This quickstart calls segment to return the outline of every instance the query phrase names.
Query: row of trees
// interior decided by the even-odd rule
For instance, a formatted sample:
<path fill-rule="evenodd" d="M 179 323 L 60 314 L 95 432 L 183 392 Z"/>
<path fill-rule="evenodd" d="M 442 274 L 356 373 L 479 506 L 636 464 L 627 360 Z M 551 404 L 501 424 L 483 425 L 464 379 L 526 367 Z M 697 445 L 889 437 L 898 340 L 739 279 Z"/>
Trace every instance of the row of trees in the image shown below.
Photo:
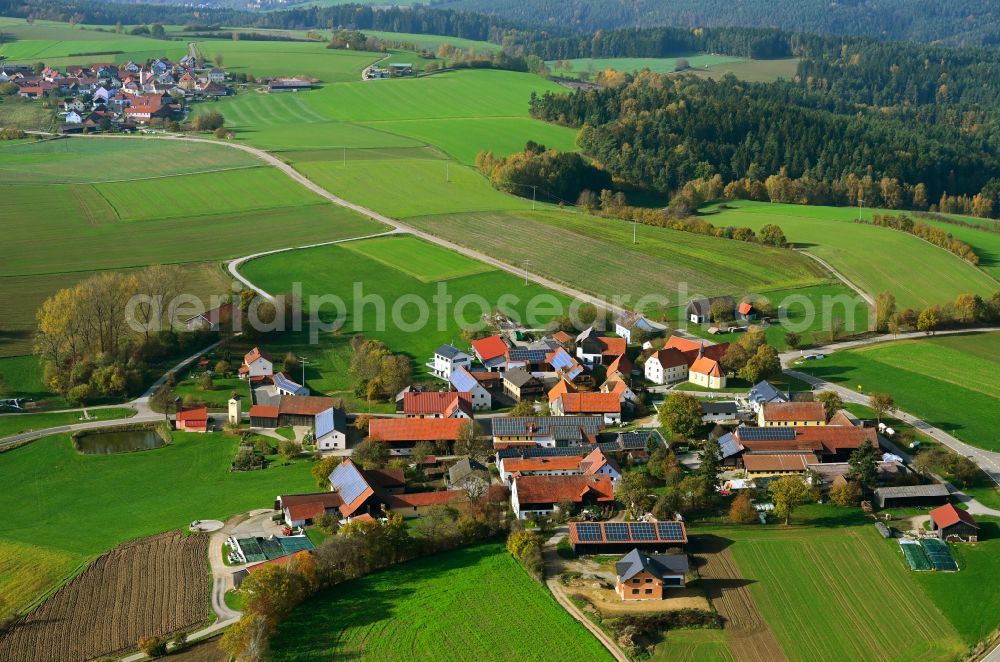
<path fill-rule="evenodd" d="M 355 396 L 371 401 L 379 401 L 394 397 L 401 390 L 412 383 L 412 363 L 409 357 L 403 354 L 393 354 L 382 340 L 364 338 L 363 334 L 355 334 L 350 341 L 352 356 L 350 371 L 356 380 Z"/>
<path fill-rule="evenodd" d="M 1000 289 L 987 299 L 972 293 L 961 293 L 955 301 L 941 305 L 935 304 L 921 310 L 909 308 L 898 311 L 894 295 L 888 291 L 877 295 L 875 310 L 876 330 L 895 334 L 914 331 L 929 333 L 942 329 L 1000 322 Z"/>
<path fill-rule="evenodd" d="M 922 222 L 916 221 L 905 215 L 890 215 L 874 214 L 869 224 L 890 228 L 912 234 L 949 251 L 974 265 L 978 265 L 980 259 L 971 246 L 956 238 L 952 234 L 941 229 Z"/>

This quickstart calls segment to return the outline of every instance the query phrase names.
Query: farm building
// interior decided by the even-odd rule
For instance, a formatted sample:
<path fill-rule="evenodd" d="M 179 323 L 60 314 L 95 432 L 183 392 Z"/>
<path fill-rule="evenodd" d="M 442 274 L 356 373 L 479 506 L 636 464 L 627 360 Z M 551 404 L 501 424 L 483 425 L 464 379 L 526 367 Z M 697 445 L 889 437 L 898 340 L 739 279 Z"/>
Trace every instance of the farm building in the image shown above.
<path fill-rule="evenodd" d="M 795 427 L 818 426 L 826 425 L 826 418 L 824 405 L 820 402 L 768 402 L 761 407 L 758 413 L 758 426 L 763 427 Z"/>
<path fill-rule="evenodd" d="M 716 390 L 725 387 L 726 378 L 719 362 L 728 350 L 729 343 L 706 345 L 702 342 L 692 341 L 676 336 L 669 336 L 664 348 L 649 356 L 644 365 L 644 374 L 648 382 L 659 385 L 687 381 Z"/>
<path fill-rule="evenodd" d="M 760 410 L 766 403 L 777 402 L 788 402 L 790 399 L 787 394 L 775 387 L 767 381 L 761 381 L 751 388 L 743 401 L 748 409 L 755 414 L 758 414 Z"/>
<path fill-rule="evenodd" d="M 726 310 L 728 319 L 733 319 L 735 315 L 736 304 L 733 298 L 729 296 L 724 296 L 720 297 L 696 299 L 690 301 L 686 309 L 686 317 L 691 323 L 698 324 L 703 324 L 712 321 L 712 307 L 716 306 Z"/>
<path fill-rule="evenodd" d="M 602 418 L 593 416 L 531 416 L 529 417 L 500 417 L 492 420 L 493 441 L 496 448 L 503 448 L 511 446 L 533 446 L 560 447 L 595 444 L 598 432 L 606 425 Z"/>
<path fill-rule="evenodd" d="M 632 343 L 632 332 L 637 329 L 648 336 L 656 333 L 660 330 L 643 316 L 639 314 L 630 312 L 625 312 L 616 320 L 615 333 L 619 336 L 625 339 L 627 343 Z"/>
<path fill-rule="evenodd" d="M 634 548 L 616 563 L 616 592 L 622 600 L 663 600 L 666 588 L 683 588 L 689 567 L 687 554 L 647 554 Z"/>
<path fill-rule="evenodd" d="M 583 506 L 610 503 L 614 501 L 614 491 L 611 477 L 606 475 L 597 476 L 581 475 L 532 475 L 515 477 L 511 486 L 511 505 L 518 518 L 523 519 L 529 515 L 547 515 L 556 510 L 560 501 L 568 501 L 579 507 Z"/>
<path fill-rule="evenodd" d="M 471 346 L 476 357 L 488 371 L 501 371 L 505 365 L 507 357 L 508 347 L 502 338 L 496 334 L 488 337 L 473 341 Z"/>
<path fill-rule="evenodd" d="M 941 505 L 947 502 L 949 494 L 948 488 L 942 484 L 937 483 L 925 485 L 875 488 L 875 499 L 880 508 L 887 508 L 913 506 Z"/>
<path fill-rule="evenodd" d="M 308 80 L 296 78 L 277 78 L 271 80 L 268 85 L 268 92 L 297 92 L 301 90 L 309 90 L 313 88 L 312 82 Z"/>
<path fill-rule="evenodd" d="M 198 407 L 196 408 L 182 409 L 177 412 L 175 419 L 175 428 L 179 431 L 207 433 L 209 421 L 208 407 Z"/>
<path fill-rule="evenodd" d="M 972 515 L 965 511 L 957 508 L 951 504 L 946 504 L 935 509 L 930 512 L 932 528 L 941 540 L 946 540 L 968 542 L 978 542 L 979 527 Z"/>
<path fill-rule="evenodd" d="M 505 371 L 503 378 L 503 391 L 510 398 L 518 402 L 525 400 L 533 400 L 543 395 L 545 391 L 544 383 L 523 367 L 518 367 Z"/>
<path fill-rule="evenodd" d="M 683 548 L 688 542 L 684 523 L 677 521 L 654 522 L 569 522 L 570 542 L 576 552 L 582 554 L 602 554 L 625 553 L 633 549 L 652 552 L 664 552 L 671 549 Z"/>
<path fill-rule="evenodd" d="M 271 375 L 271 380 L 279 395 L 302 396 L 307 396 L 311 393 L 308 388 L 298 383 L 291 379 L 283 372 L 279 372 Z"/>
<path fill-rule="evenodd" d="M 583 393 L 563 393 L 554 400 L 550 400 L 551 412 L 556 416 L 570 416 L 591 415 L 600 416 L 605 424 L 609 425 L 621 422 L 621 401 L 615 393 L 585 392 Z M 562 380 L 559 384 L 566 384 Z"/>
<path fill-rule="evenodd" d="M 578 335 L 575 340 L 576 348 L 576 357 L 586 365 L 594 365 L 609 364 L 627 352 L 627 342 L 625 338 L 600 336 L 594 328 L 590 327 Z"/>
<path fill-rule="evenodd" d="M 414 446 L 420 441 L 441 442 L 453 444 L 458 437 L 462 429 L 467 423 L 467 419 L 461 418 L 409 418 L 397 419 L 375 418 L 369 422 L 369 436 L 388 444 L 396 454 L 407 455 L 411 453 Z"/>
<path fill-rule="evenodd" d="M 737 403 L 732 401 L 702 401 L 701 405 L 703 414 L 701 419 L 705 423 L 710 423 L 739 420 L 739 409 Z"/>
<path fill-rule="evenodd" d="M 595 448 L 589 453 L 582 453 L 575 455 L 568 455 L 533 457 L 516 457 L 499 459 L 497 465 L 502 481 L 509 485 L 516 476 L 608 475 L 615 483 L 621 476 L 620 470 L 614 462 L 606 457 L 600 448 Z"/>
<path fill-rule="evenodd" d="M 206 330 L 217 331 L 225 325 L 229 325 L 232 319 L 233 309 L 233 305 L 227 303 L 206 311 L 198 315 L 193 316 L 183 321 L 187 329 L 191 331 L 200 330 Z"/>
<path fill-rule="evenodd" d="M 262 428 L 274 428 L 278 427 L 279 411 L 279 406 L 261 405 L 252 405 L 249 413 L 250 415 L 251 427 Z"/>
<path fill-rule="evenodd" d="M 313 493 L 290 495 L 277 495 L 274 505 L 274 509 L 282 512 L 286 525 L 293 527 L 311 525 L 315 519 L 326 513 L 337 513 L 342 503 L 340 496 L 334 492 L 318 492 Z"/>
<path fill-rule="evenodd" d="M 273 363 L 259 348 L 255 347 L 245 355 L 239 371 L 240 378 L 252 380 L 263 377 L 269 377 L 273 375 Z"/>

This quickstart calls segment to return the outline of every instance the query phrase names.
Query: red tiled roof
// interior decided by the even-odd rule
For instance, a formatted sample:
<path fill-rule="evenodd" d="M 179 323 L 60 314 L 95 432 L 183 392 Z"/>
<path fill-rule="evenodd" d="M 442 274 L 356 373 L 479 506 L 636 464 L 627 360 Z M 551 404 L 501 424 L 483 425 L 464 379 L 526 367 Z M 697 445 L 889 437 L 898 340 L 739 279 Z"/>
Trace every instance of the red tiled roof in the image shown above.
<path fill-rule="evenodd" d="M 386 503 L 391 508 L 416 507 L 423 507 L 437 505 L 444 505 L 463 501 L 467 500 L 467 493 L 463 490 L 445 490 L 447 491 L 428 492 L 408 494 L 390 495 L 386 497 Z"/>
<path fill-rule="evenodd" d="M 492 372 L 477 371 L 469 373 L 475 378 L 477 382 L 485 382 L 500 381 L 502 378 L 502 374 L 498 372 Z"/>
<path fill-rule="evenodd" d="M 667 340 L 664 346 L 665 349 L 676 349 L 682 352 L 694 350 L 697 351 L 703 344 L 699 341 L 692 341 L 672 334 Z"/>
<path fill-rule="evenodd" d="M 593 475 L 606 465 L 610 465 L 617 469 L 613 462 L 606 457 L 603 451 L 600 448 L 596 448 L 581 461 L 581 467 L 586 475 Z"/>
<path fill-rule="evenodd" d="M 503 464 L 505 472 L 515 473 L 520 472 L 543 471 L 563 471 L 579 469 L 580 462 L 586 458 L 582 454 L 571 456 L 534 457 L 524 458 L 511 458 L 504 460 Z"/>
<path fill-rule="evenodd" d="M 323 503 L 316 501 L 312 502 L 289 505 L 285 507 L 287 511 L 289 519 L 295 521 L 313 519 L 326 513 L 326 509 Z"/>
<path fill-rule="evenodd" d="M 481 360 L 485 361 L 507 354 L 508 348 L 500 336 L 495 335 L 472 342 L 473 348 Z"/>
<path fill-rule="evenodd" d="M 714 377 L 721 377 L 722 375 L 720 364 L 716 361 L 703 355 L 702 357 L 697 359 L 690 367 L 690 371 L 695 373 L 707 375 Z"/>
<path fill-rule="evenodd" d="M 569 383 L 566 379 L 560 379 L 554 387 L 548 391 L 548 399 L 550 403 L 556 401 L 565 394 L 575 392 L 576 388 Z"/>
<path fill-rule="evenodd" d="M 310 416 L 314 416 L 335 406 L 336 402 L 334 399 L 322 396 L 310 396 L 282 395 L 279 407 L 279 413 L 284 414 Z"/>
<path fill-rule="evenodd" d="M 559 330 L 552 334 L 553 339 L 560 343 L 564 343 L 568 342 L 573 339 L 573 336 L 566 332 L 561 330 Z"/>
<path fill-rule="evenodd" d="M 628 385 L 623 381 L 615 376 L 607 380 L 601 387 L 601 393 L 610 393 L 616 395 L 620 400 L 625 392 L 628 388 Z"/>
<path fill-rule="evenodd" d="M 607 368 L 607 374 L 613 374 L 618 371 L 624 375 L 630 374 L 634 367 L 632 363 L 624 353 L 615 359 Z"/>
<path fill-rule="evenodd" d="M 658 351 L 650 357 L 656 359 L 664 369 L 676 367 L 683 365 L 688 365 L 688 360 L 684 353 L 678 349 L 674 348 L 666 348 Z"/>
<path fill-rule="evenodd" d="M 586 498 L 602 502 L 614 501 L 614 493 L 611 478 L 606 476 L 567 475 L 569 476 L 521 476 L 514 479 L 519 503 L 524 504 L 555 503 L 564 499 L 579 503 Z"/>
<path fill-rule="evenodd" d="M 178 412 L 175 419 L 179 422 L 181 421 L 190 422 L 206 421 L 208 417 L 208 407 L 199 407 L 197 408 L 185 409 Z"/>
<path fill-rule="evenodd" d="M 369 435 L 384 442 L 409 441 L 454 441 L 458 436 L 462 427 L 466 423 L 465 419 L 458 418 L 454 419 L 450 418 L 439 419 L 429 418 L 388 419 L 384 418 L 375 418 L 370 421 L 369 428 Z"/>
<path fill-rule="evenodd" d="M 752 305 L 747 302 L 741 302 L 738 307 L 738 313 L 745 315 L 752 311 Z"/>
<path fill-rule="evenodd" d="M 823 403 L 819 402 L 769 402 L 764 405 L 763 414 L 766 421 L 825 421 L 825 411 Z"/>
<path fill-rule="evenodd" d="M 263 418 L 271 418 L 276 419 L 279 415 L 279 407 L 275 406 L 261 405 L 252 405 L 249 413 L 252 418 L 256 417 Z"/>
<path fill-rule="evenodd" d="M 625 338 L 617 337 L 599 337 L 598 340 L 604 348 L 601 355 L 609 357 L 615 357 L 623 355 L 627 349 L 627 342 Z"/>
<path fill-rule="evenodd" d="M 766 471 L 806 471 L 808 464 L 818 462 L 814 454 L 745 454 L 743 458 L 744 464 L 747 471 L 761 472 Z"/>
<path fill-rule="evenodd" d="M 939 529 L 948 527 L 958 523 L 963 522 L 978 529 L 979 526 L 971 515 L 966 510 L 957 509 L 953 504 L 947 504 L 931 510 L 929 514 Z"/>
<path fill-rule="evenodd" d="M 587 392 L 583 393 L 566 393 L 561 396 L 564 414 L 577 413 L 616 413 L 621 411 L 621 404 L 619 396 L 614 393 Z"/>
<path fill-rule="evenodd" d="M 245 354 L 244 359 L 244 365 L 248 365 L 259 359 L 263 358 L 265 359 L 267 358 L 258 347 L 255 347 Z"/>
<path fill-rule="evenodd" d="M 457 407 L 468 413 L 471 413 L 471 403 L 468 393 L 452 392 L 415 392 L 409 391 L 404 394 L 404 413 L 409 415 L 432 414 L 450 415 Z"/>
<path fill-rule="evenodd" d="M 866 440 L 870 441 L 877 447 L 878 443 L 876 430 L 872 428 L 865 428 L 857 426 L 840 426 L 826 425 L 819 426 L 795 427 L 796 439 L 806 442 L 819 442 L 827 452 L 832 454 L 842 450 L 852 450 L 857 448 Z"/>

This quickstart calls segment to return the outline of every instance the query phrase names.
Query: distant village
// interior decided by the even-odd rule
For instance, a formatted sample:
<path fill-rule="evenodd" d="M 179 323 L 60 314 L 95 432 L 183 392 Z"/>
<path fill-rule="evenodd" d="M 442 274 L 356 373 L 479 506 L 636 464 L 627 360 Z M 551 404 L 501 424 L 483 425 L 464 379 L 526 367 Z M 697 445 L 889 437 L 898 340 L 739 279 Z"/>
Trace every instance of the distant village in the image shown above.
<path fill-rule="evenodd" d="M 130 131 L 149 126 L 164 126 L 185 121 L 191 102 L 213 100 L 233 94 L 236 80 L 220 66 L 205 66 L 198 58 L 188 55 L 175 62 L 167 58 L 158 58 L 143 62 L 128 61 L 120 65 L 104 62 L 87 65 L 71 65 L 60 69 L 42 65 L 0 65 L 0 84 L 13 85 L 8 91 L 22 98 L 50 103 L 56 112 L 60 133 Z M 260 81 L 264 92 L 286 92 L 312 88 L 312 81 L 301 79 L 268 79 Z"/>

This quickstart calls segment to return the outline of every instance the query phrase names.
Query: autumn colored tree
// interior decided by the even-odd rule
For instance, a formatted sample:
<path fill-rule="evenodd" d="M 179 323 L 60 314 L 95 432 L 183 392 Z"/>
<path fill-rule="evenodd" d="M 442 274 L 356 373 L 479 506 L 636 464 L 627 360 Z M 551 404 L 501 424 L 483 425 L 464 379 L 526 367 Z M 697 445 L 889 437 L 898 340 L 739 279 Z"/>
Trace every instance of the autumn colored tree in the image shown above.
<path fill-rule="evenodd" d="M 752 524 L 758 521 L 758 515 L 749 496 L 745 493 L 740 493 L 732 502 L 730 506 L 730 521 L 735 524 Z"/>

